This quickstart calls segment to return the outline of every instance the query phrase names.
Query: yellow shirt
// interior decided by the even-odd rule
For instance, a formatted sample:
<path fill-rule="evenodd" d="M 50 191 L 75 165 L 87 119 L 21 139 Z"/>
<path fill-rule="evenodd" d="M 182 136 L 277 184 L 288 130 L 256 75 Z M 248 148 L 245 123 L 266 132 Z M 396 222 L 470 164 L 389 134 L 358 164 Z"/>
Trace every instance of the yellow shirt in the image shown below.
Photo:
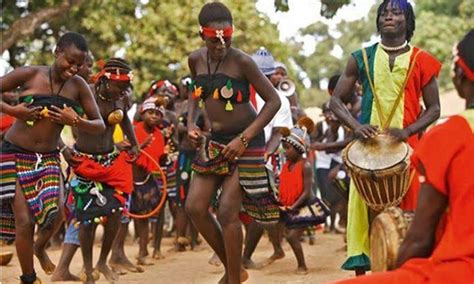
<path fill-rule="evenodd" d="M 374 63 L 374 84 L 376 94 L 379 99 L 383 114 L 385 119 L 388 119 L 390 113 L 400 92 L 400 90 L 403 86 L 409 67 L 412 48 L 407 52 L 396 57 L 394 63 L 393 70 L 390 70 L 389 60 L 389 56 L 379 45 L 376 51 Z M 403 128 L 404 99 L 402 98 L 398 105 L 389 127 Z M 383 127 L 376 108 L 375 98 L 372 107 L 372 112 L 370 124 Z"/>

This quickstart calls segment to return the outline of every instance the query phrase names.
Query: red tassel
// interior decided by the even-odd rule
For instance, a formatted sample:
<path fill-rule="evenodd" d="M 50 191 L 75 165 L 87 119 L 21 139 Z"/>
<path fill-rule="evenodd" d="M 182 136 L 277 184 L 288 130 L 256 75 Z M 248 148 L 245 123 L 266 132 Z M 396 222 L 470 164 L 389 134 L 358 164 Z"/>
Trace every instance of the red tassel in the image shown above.
<path fill-rule="evenodd" d="M 185 199 L 185 192 L 184 187 L 185 186 L 181 185 L 180 190 L 180 199 L 183 200 Z"/>
<path fill-rule="evenodd" d="M 242 98 L 243 100 L 242 95 L 242 94 L 240 90 L 238 90 L 237 98 L 237 102 L 240 102 L 238 103 L 242 102 Z"/>

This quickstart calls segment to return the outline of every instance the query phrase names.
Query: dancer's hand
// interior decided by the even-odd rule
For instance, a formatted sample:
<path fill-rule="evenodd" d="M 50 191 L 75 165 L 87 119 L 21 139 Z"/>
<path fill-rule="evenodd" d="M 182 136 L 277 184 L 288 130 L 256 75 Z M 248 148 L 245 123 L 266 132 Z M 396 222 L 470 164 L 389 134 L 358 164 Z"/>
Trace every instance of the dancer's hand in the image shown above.
<path fill-rule="evenodd" d="M 21 120 L 28 121 L 34 121 L 41 118 L 41 111 L 42 107 L 40 106 L 32 107 L 28 107 L 29 103 L 20 103 L 12 108 L 13 111 L 11 115 Z"/>
<path fill-rule="evenodd" d="M 79 157 L 75 156 L 73 150 L 70 148 L 68 147 L 62 151 L 62 154 L 64 158 L 70 167 L 75 168 L 80 164 L 82 160 Z"/>
<path fill-rule="evenodd" d="M 116 143 L 115 144 L 115 145 L 118 149 L 120 151 L 128 151 L 131 147 L 131 145 L 129 141 L 127 140 L 123 140 L 123 141 Z"/>
<path fill-rule="evenodd" d="M 236 137 L 230 142 L 225 146 L 221 153 L 228 161 L 232 162 L 238 160 L 239 157 L 244 153 L 246 148 L 239 137 Z"/>
<path fill-rule="evenodd" d="M 190 141 L 194 148 L 200 147 L 199 146 L 201 141 L 201 137 L 203 134 L 200 128 L 196 125 L 192 123 L 189 123 L 188 126 L 188 137 Z"/>
<path fill-rule="evenodd" d="M 135 162 L 137 159 L 140 153 L 140 149 L 138 145 L 134 145 L 136 146 L 132 146 L 127 152 L 130 157 L 131 158 L 126 161 L 130 162 Z"/>
<path fill-rule="evenodd" d="M 52 105 L 51 104 L 51 108 L 47 111 L 47 117 L 48 117 L 54 122 L 60 124 L 74 126 L 78 121 L 78 115 L 74 110 L 73 108 L 69 107 L 65 104 L 62 109 L 56 106 Z"/>

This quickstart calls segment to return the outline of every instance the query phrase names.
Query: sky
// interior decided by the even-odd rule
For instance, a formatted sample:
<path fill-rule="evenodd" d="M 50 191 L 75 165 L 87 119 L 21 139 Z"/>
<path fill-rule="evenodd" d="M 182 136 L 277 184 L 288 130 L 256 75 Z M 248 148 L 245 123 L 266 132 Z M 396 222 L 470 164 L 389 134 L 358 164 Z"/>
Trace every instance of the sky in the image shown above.
<path fill-rule="evenodd" d="M 275 12 L 274 0 L 257 0 L 257 9 L 267 15 L 273 23 L 277 24 L 280 32 L 280 40 L 283 41 L 293 37 L 304 42 L 304 54 L 309 54 L 314 50 L 316 42 L 311 37 L 303 38 L 298 35 L 298 30 L 318 21 L 322 21 L 329 25 L 334 30 L 336 26 L 342 19 L 348 21 L 356 20 L 368 15 L 370 9 L 377 0 L 353 0 L 351 4 L 342 7 L 332 19 L 326 19 L 320 15 L 320 10 L 321 4 L 320 0 L 288 0 L 289 8 L 289 12 Z"/>

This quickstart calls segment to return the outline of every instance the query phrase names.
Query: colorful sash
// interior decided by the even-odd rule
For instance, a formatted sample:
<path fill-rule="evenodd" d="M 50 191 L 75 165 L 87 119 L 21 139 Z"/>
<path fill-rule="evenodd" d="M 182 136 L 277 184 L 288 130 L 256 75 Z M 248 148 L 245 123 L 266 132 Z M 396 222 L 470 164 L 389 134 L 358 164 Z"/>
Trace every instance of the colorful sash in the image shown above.
<path fill-rule="evenodd" d="M 82 159 L 81 163 L 73 169 L 75 176 L 73 176 L 69 183 L 73 193 L 75 205 L 75 216 L 78 221 L 85 223 L 89 223 L 93 222 L 98 223 L 102 222 L 102 217 L 109 215 L 120 209 L 124 206 L 127 199 L 127 195 L 131 193 L 133 188 L 132 165 L 126 161 L 127 154 L 114 149 L 112 152 L 101 155 L 94 155 L 80 152 L 75 149 L 75 155 Z"/>
<path fill-rule="evenodd" d="M 60 186 L 60 176 L 61 174 L 59 152 L 41 153 L 33 153 L 25 150 L 4 140 L 0 157 L 0 239 L 11 240 L 15 238 L 15 223 L 11 203 L 15 195 L 15 186 L 17 181 L 21 187 L 31 213 L 36 223 L 42 228 L 49 225 L 55 217 L 59 210 L 58 206 Z"/>

